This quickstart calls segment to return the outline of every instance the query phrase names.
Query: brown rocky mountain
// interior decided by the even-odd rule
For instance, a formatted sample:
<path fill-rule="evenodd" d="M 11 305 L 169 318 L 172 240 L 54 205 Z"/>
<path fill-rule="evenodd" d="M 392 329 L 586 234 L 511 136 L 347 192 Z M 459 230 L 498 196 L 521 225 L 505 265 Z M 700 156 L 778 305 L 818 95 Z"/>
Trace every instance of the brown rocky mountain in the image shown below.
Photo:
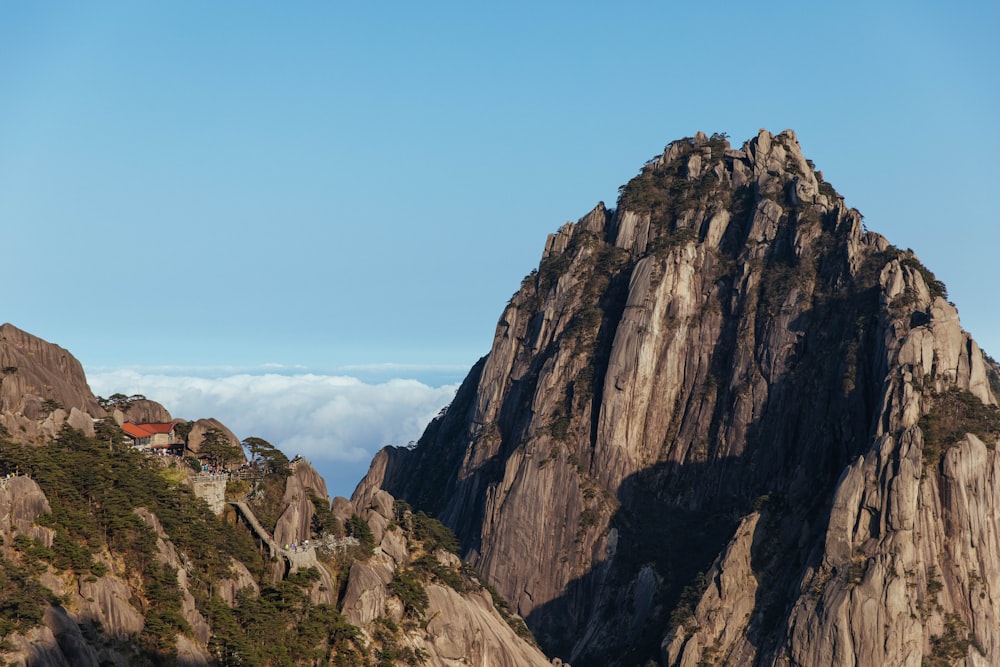
<path fill-rule="evenodd" d="M 154 401 L 146 399 L 130 400 L 127 404 L 128 408 L 127 411 L 122 413 L 120 419 L 138 423 L 160 423 L 171 422 L 172 418 L 168 410 L 160 404 Z"/>
<path fill-rule="evenodd" d="M 864 228 L 860 212 L 850 208 L 803 155 L 793 132 L 761 133 L 735 151 L 722 135 L 673 141 L 623 188 L 614 211 L 602 205 L 549 237 L 538 270 L 526 277 L 499 319 L 492 349 L 471 371 L 448 410 L 428 427 L 415 449 L 388 448 L 379 453 L 355 494 L 356 502 L 383 489 L 442 519 L 461 538 L 463 553 L 527 621 L 545 651 L 577 665 L 1000 665 L 1000 461 L 994 449 L 1000 430 L 996 366 L 963 330 L 943 285 L 914 256 Z"/>

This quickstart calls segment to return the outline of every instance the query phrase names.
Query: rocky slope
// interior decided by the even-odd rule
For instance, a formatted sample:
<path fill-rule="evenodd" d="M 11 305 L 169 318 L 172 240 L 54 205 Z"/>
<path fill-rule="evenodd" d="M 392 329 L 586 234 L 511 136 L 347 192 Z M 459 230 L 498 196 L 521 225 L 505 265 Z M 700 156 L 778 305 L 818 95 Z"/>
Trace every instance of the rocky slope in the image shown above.
<path fill-rule="evenodd" d="M 246 559 L 245 553 L 224 554 L 210 586 L 217 598 L 206 597 L 203 560 L 186 545 L 176 543 L 159 515 L 141 506 L 133 511 L 151 533 L 150 563 L 139 577 L 129 563 L 143 556 L 113 546 L 93 554 L 98 567 L 89 571 L 63 565 L 56 560 L 40 565 L 36 559 L 45 550 L 59 550 L 60 530 L 38 524 L 54 511 L 37 481 L 23 476 L 0 479 L 0 587 L 6 598 L 0 616 L 0 658 L 8 665 L 35 666 L 157 664 L 271 664 L 272 657 L 247 650 L 246 641 L 281 647 L 320 613 L 333 618 L 333 627 L 314 636 L 315 646 L 301 656 L 289 647 L 284 664 L 310 664 L 319 654 L 336 665 L 436 665 L 485 664 L 510 667 L 549 664 L 523 627 L 497 609 L 493 597 L 453 554 L 429 541 L 410 512 L 397 508 L 393 498 L 381 490 L 361 508 L 341 498 L 338 507 L 345 522 L 362 520 L 373 528 L 369 554 L 358 553 L 359 540 L 306 533 L 319 547 L 274 558 L 283 568 L 264 567 Z M 286 620 L 288 637 L 243 636 L 228 625 L 246 614 L 274 615 L 276 611 L 264 601 L 279 595 L 301 600 Z M 173 589 L 174 615 L 161 617 L 150 576 L 161 567 L 168 577 L 157 584 Z M 307 464 L 301 462 L 288 480 L 286 496 L 296 496 L 305 481 L 322 482 Z M 34 607 L 39 621 L 10 633 L 8 610 L 18 614 Z M 32 593 L 12 600 L 11 575 L 25 576 Z M 295 499 L 282 514 L 279 524 L 285 531 L 297 530 Z M 177 627 L 163 635 L 161 624 L 172 618 Z M 252 616 L 241 621 L 252 625 L 267 622 Z M 156 649 L 151 643 L 158 635 L 163 643 Z"/>
<path fill-rule="evenodd" d="M 456 555 L 425 541 L 421 545 L 413 541 L 415 519 L 409 509 L 398 509 L 392 496 L 380 489 L 357 499 L 349 511 L 358 512 L 371 528 L 376 548 L 373 558 L 353 563 L 343 598 L 343 612 L 350 621 L 375 637 L 386 625 L 402 628 L 397 641 L 397 650 L 409 648 L 432 665 L 489 665 L 493 667 L 524 667 L 548 665 L 550 661 L 527 638 L 526 627 L 521 636 L 496 607 L 491 593 L 482 586 L 476 574 L 466 571 Z M 425 587 L 426 603 L 419 622 L 406 607 L 406 600 L 392 592 L 400 584 L 400 573 L 427 571 L 434 573 Z"/>
<path fill-rule="evenodd" d="M 844 665 L 997 664 L 1000 660 L 1000 506 L 1000 469 L 994 449 L 1000 427 L 995 395 L 997 370 L 964 330 L 942 284 L 912 255 L 872 232 L 804 157 L 793 132 L 762 132 L 735 151 L 721 135 L 675 140 L 623 188 L 615 210 L 602 205 L 549 237 L 539 268 L 525 279 L 500 318 L 491 352 L 473 368 L 447 412 L 431 424 L 415 449 L 389 448 L 380 452 L 355 494 L 355 501 L 381 488 L 437 516 L 459 534 L 464 556 L 516 607 L 547 652 L 583 665 Z"/>
<path fill-rule="evenodd" d="M 0 664 L 39 667 L 118 665 L 300 664 L 377 665 L 548 665 L 521 622 L 480 584 L 478 576 L 438 543 L 455 539 L 443 526 L 421 514 L 415 518 L 381 491 L 357 505 L 340 498 L 333 513 L 324 481 L 305 460 L 289 461 L 274 450 L 267 459 L 274 468 L 244 469 L 242 479 L 196 474 L 180 459 L 145 455 L 106 436 L 95 440 L 91 415 L 107 415 L 91 394 L 79 363 L 66 351 L 5 324 L 0 352 L 8 366 L 2 387 L 3 415 L 9 424 L 24 425 L 17 438 L 0 436 Z M 127 413 L 165 421 L 171 417 L 162 406 L 139 396 L 123 401 Z M 236 436 L 217 420 L 188 422 L 194 450 L 212 428 L 238 444 Z M 90 430 L 74 427 L 77 412 Z M 47 400 L 58 401 L 64 407 L 41 406 Z M 284 550 L 284 544 L 311 545 Z M 118 422 L 126 414 L 114 407 Z"/>

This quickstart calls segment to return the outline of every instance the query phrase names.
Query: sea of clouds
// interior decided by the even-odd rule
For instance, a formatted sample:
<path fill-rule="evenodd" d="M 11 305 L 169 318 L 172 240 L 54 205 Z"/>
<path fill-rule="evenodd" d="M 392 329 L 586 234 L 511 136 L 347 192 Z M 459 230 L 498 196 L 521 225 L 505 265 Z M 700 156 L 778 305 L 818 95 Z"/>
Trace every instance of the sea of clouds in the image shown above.
<path fill-rule="evenodd" d="M 292 457 L 298 454 L 310 460 L 326 479 L 332 495 L 347 495 L 364 474 L 373 455 L 384 445 L 405 445 L 417 439 L 431 419 L 450 403 L 459 385 L 452 383 L 436 386 L 414 379 L 363 380 L 349 375 L 328 375 L 311 373 L 237 372 L 226 374 L 199 372 L 161 372 L 138 369 L 87 369 L 88 381 L 94 394 L 107 397 L 115 393 L 141 394 L 164 405 L 174 417 L 192 420 L 214 417 L 226 425 L 241 439 L 252 436 L 264 438 Z"/>

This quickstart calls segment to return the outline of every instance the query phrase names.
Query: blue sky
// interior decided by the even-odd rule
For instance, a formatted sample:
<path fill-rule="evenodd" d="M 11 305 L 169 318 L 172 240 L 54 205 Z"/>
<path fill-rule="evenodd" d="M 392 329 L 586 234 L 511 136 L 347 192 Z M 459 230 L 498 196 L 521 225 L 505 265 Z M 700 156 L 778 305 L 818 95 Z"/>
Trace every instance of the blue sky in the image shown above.
<path fill-rule="evenodd" d="M 1000 323 L 994 291 L 1000 144 L 994 124 L 1000 113 L 1000 8 L 994 3 L 842 3 L 828 7 L 798 3 L 502 3 L 41 2 L 0 4 L 0 219 L 3 225 L 4 320 L 67 348 L 86 365 L 96 392 L 160 390 L 185 407 L 167 406 L 178 417 L 220 416 L 223 402 L 181 400 L 201 379 L 268 376 L 354 378 L 387 397 L 383 430 L 375 391 L 355 407 L 372 415 L 368 432 L 343 432 L 324 421 L 305 434 L 301 414 L 255 434 L 253 390 L 227 416 L 237 433 L 302 444 L 328 475 L 355 480 L 384 438 L 414 439 L 431 405 L 489 348 L 496 319 L 523 276 L 537 264 L 547 234 L 606 200 L 667 142 L 697 132 L 727 132 L 738 145 L 762 128 L 796 130 L 805 153 L 876 231 L 916 253 L 947 285 L 965 326 L 987 351 L 1000 356 Z M 404 418 L 402 407 L 418 394 L 422 403 Z M 418 379 L 421 388 L 391 385 L 398 378 Z M 157 379 L 175 378 L 173 394 Z"/>

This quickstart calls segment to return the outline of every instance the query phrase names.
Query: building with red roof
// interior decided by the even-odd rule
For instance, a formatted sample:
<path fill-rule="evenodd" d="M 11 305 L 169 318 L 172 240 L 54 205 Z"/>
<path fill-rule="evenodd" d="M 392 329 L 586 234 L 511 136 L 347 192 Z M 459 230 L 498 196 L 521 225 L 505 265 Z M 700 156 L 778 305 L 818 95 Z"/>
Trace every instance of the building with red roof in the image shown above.
<path fill-rule="evenodd" d="M 183 451 L 183 443 L 178 440 L 174 423 L 150 423 L 140 424 L 126 421 L 122 426 L 123 433 L 132 440 L 133 446 L 140 449 L 148 449 L 174 451 Z"/>

